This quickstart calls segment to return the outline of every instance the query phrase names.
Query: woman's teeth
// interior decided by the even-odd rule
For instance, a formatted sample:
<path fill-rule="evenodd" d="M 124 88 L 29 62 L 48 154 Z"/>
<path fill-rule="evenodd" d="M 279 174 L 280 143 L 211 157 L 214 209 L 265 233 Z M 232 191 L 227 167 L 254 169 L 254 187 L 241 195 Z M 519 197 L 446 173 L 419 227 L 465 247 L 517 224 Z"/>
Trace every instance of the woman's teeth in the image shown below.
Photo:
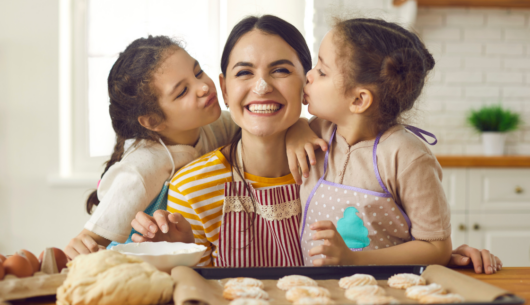
<path fill-rule="evenodd" d="M 248 106 L 248 110 L 251 112 L 256 113 L 272 113 L 278 111 L 281 107 L 281 105 L 277 104 L 251 104 Z"/>

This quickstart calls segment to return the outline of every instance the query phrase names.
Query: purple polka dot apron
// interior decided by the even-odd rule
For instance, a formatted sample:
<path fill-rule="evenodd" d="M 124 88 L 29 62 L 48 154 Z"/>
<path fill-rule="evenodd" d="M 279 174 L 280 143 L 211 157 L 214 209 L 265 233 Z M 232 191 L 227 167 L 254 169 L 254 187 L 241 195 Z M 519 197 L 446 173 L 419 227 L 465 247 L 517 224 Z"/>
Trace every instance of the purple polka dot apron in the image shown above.
<path fill-rule="evenodd" d="M 304 207 L 301 231 L 301 244 L 304 262 L 304 266 L 312 266 L 314 257 L 309 257 L 309 250 L 314 247 L 323 244 L 323 241 L 318 241 L 311 239 L 314 232 L 308 226 L 318 221 L 328 220 L 332 221 L 348 247 L 353 251 L 374 250 L 394 246 L 414 239 L 410 232 L 411 222 L 404 210 L 394 201 L 392 196 L 382 181 L 378 169 L 376 151 L 382 132 L 375 138 L 373 149 L 373 166 L 375 175 L 384 192 L 378 192 L 335 183 L 325 180 L 329 155 L 336 132 L 336 126 L 328 144 L 329 148 L 325 155 L 324 166 L 324 172 L 310 194 Z M 434 145 L 437 141 L 433 134 L 412 126 L 404 126 L 410 131 L 429 144 Z M 434 143 L 429 143 L 422 134 L 429 136 L 435 139 Z"/>

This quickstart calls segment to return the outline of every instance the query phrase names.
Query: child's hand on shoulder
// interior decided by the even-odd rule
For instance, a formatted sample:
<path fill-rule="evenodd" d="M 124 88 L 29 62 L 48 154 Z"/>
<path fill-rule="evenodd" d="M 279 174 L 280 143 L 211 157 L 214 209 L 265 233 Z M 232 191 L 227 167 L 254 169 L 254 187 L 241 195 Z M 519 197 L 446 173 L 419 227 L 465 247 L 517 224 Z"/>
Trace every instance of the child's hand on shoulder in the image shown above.
<path fill-rule="evenodd" d="M 143 235 L 135 234 L 130 238 L 135 242 L 143 242 L 150 241 L 155 242 L 162 241 L 175 242 L 194 243 L 195 241 L 190 223 L 179 213 L 171 213 L 165 210 L 156 210 L 152 217 L 143 212 L 138 212 L 136 216 L 132 221 L 131 224 L 134 229 Z"/>
<path fill-rule="evenodd" d="M 452 255 L 448 266 L 466 266 L 472 263 L 476 273 L 492 274 L 498 271 L 502 268 L 502 261 L 496 256 L 485 249 L 479 250 L 464 244 L 457 248 L 452 251 Z"/>
<path fill-rule="evenodd" d="M 288 129 L 286 136 L 286 144 L 289 167 L 294 179 L 298 185 L 303 183 L 300 174 L 299 167 L 305 179 L 309 176 L 309 167 L 307 163 L 308 158 L 311 165 L 316 165 L 316 160 L 314 150 L 320 148 L 325 152 L 328 148 L 327 142 L 316 135 L 309 126 L 307 119 L 302 118 Z"/>
<path fill-rule="evenodd" d="M 312 240 L 323 240 L 324 244 L 311 248 L 309 252 L 309 256 L 324 255 L 326 258 L 313 259 L 313 266 L 338 265 L 353 265 L 351 256 L 352 252 L 348 247 L 332 222 L 327 220 L 325 221 L 320 221 L 316 222 L 309 227 L 313 232 Z"/>

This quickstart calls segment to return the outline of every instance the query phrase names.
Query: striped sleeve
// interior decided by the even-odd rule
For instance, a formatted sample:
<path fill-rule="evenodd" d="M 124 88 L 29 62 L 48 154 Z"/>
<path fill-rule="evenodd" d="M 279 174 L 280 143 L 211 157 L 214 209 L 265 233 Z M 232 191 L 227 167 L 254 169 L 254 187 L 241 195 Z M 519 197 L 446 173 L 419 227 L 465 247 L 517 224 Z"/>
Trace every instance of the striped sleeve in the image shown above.
<path fill-rule="evenodd" d="M 219 229 L 221 224 L 222 216 L 222 208 L 224 201 L 224 183 L 231 179 L 231 173 L 224 159 L 218 150 L 211 153 L 207 154 L 179 170 L 173 178 L 170 185 L 168 197 L 168 205 L 167 210 L 172 213 L 178 212 L 186 218 L 191 225 L 193 231 L 196 244 L 204 245 L 207 249 L 199 262 L 198 266 L 212 266 L 217 254 L 216 253 Z"/>

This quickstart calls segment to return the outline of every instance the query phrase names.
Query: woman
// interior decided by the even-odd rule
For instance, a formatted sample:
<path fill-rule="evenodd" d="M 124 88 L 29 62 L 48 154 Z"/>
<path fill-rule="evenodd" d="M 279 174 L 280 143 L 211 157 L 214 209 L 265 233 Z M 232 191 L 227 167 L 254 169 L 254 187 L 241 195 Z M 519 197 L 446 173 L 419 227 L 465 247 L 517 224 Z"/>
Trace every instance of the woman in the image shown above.
<path fill-rule="evenodd" d="M 132 239 L 136 242 L 162 240 L 192 242 L 205 245 L 208 249 L 199 264 L 236 267 L 253 266 L 302 266 L 298 230 L 301 211 L 297 185 L 289 172 L 285 143 L 286 130 L 295 123 L 300 114 L 305 75 L 311 68 L 310 54 L 302 35 L 290 24 L 274 16 L 247 17 L 234 27 L 225 46 L 222 57 L 220 81 L 224 99 L 231 112 L 232 118 L 242 129 L 241 138 L 237 137 L 232 143 L 202 157 L 183 168 L 172 179 L 168 201 L 168 211 L 157 211 L 153 218 L 139 212 L 132 226 L 145 236 L 135 235 Z M 478 250 L 463 245 L 451 258 L 455 264 L 466 265 L 468 261 L 459 254 L 470 256 L 477 267 L 483 265 Z M 490 258 L 490 253 L 483 253 L 481 257 Z"/>

